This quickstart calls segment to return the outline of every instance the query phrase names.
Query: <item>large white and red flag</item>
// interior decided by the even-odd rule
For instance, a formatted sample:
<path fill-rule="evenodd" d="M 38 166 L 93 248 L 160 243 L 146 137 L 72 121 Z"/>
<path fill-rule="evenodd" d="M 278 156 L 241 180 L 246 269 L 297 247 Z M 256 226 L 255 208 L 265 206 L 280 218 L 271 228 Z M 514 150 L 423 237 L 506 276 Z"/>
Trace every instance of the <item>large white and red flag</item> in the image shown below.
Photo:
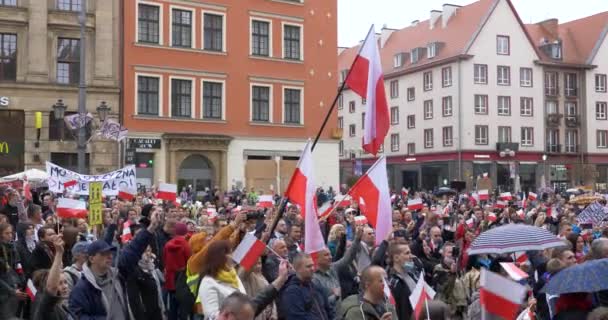
<path fill-rule="evenodd" d="M 272 195 L 260 195 L 258 199 L 257 207 L 268 208 L 272 208 L 274 205 L 274 199 Z"/>
<path fill-rule="evenodd" d="M 376 39 L 374 26 L 372 26 L 360 50 L 351 67 L 349 74 L 345 80 L 345 84 L 353 91 L 366 100 L 366 109 L 364 121 L 363 149 L 369 153 L 376 155 L 388 132 L 390 124 L 389 119 L 388 105 L 385 90 L 383 72 L 381 64 L 381 58 Z"/>
<path fill-rule="evenodd" d="M 433 299 L 436 293 L 424 280 L 424 275 L 422 272 L 421 274 L 415 288 L 414 289 L 409 297 L 410 304 L 414 310 L 415 319 L 420 319 L 420 314 L 424 309 L 427 302 Z"/>
<path fill-rule="evenodd" d="M 480 201 L 485 201 L 489 200 L 489 191 L 486 189 L 482 190 L 479 190 L 478 192 L 478 196 Z"/>
<path fill-rule="evenodd" d="M 533 192 L 529 192 L 528 195 L 528 200 L 533 201 L 535 201 L 537 198 L 537 194 Z"/>
<path fill-rule="evenodd" d="M 480 303 L 482 307 L 482 311 L 506 319 L 514 319 L 518 312 L 525 296 L 526 291 L 526 287 L 500 275 L 486 270 L 482 268 L 480 279 Z"/>
<path fill-rule="evenodd" d="M 86 203 L 83 201 L 73 199 L 65 198 L 59 198 L 57 206 L 57 215 L 62 218 L 86 218 L 88 212 L 86 208 Z"/>
<path fill-rule="evenodd" d="M 264 243 L 256 238 L 253 234 L 247 233 L 243 239 L 240 243 L 235 249 L 232 255 L 233 260 L 243 267 L 247 271 L 252 268 L 263 253 L 266 247 Z"/>
<path fill-rule="evenodd" d="M 321 251 L 325 246 L 324 240 L 320 228 L 318 220 L 318 215 L 315 204 L 315 199 L 316 189 L 313 177 L 314 172 L 310 138 L 301 155 L 297 166 L 285 193 L 290 202 L 299 206 L 301 214 L 304 218 L 305 230 L 305 244 L 304 251 L 309 254 Z"/>
<path fill-rule="evenodd" d="M 365 211 L 362 213 L 367 217 L 369 222 L 376 229 L 376 244 L 380 244 L 388 235 L 392 229 L 392 209 L 387 177 L 386 162 L 385 156 L 381 156 L 376 162 L 353 186 L 348 193 L 361 204 L 360 198 L 365 204 Z"/>
<path fill-rule="evenodd" d="M 172 202 L 176 201 L 177 195 L 177 185 L 175 184 L 160 183 L 158 189 L 157 193 L 156 198 Z"/>
<path fill-rule="evenodd" d="M 135 187 L 132 187 L 128 185 L 120 185 L 119 188 L 118 197 L 121 199 L 125 200 L 130 201 L 134 200 L 137 194 L 137 191 Z"/>

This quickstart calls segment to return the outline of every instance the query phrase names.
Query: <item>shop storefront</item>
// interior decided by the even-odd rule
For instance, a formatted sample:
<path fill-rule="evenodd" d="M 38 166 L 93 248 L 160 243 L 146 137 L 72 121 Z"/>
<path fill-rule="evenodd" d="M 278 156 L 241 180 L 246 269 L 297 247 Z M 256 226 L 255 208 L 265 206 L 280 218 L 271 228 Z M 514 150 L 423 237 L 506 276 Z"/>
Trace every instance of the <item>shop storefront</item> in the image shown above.
<path fill-rule="evenodd" d="M 143 187 L 148 188 L 154 184 L 155 175 L 154 171 L 157 164 L 156 158 L 156 154 L 161 148 L 161 138 L 142 138 L 137 137 L 127 139 L 127 147 L 125 153 L 125 160 L 126 164 L 134 164 L 136 167 L 138 187 L 141 188 Z"/>
<path fill-rule="evenodd" d="M 23 171 L 24 169 L 24 153 L 25 113 L 21 110 L 0 110 L 0 177 Z"/>

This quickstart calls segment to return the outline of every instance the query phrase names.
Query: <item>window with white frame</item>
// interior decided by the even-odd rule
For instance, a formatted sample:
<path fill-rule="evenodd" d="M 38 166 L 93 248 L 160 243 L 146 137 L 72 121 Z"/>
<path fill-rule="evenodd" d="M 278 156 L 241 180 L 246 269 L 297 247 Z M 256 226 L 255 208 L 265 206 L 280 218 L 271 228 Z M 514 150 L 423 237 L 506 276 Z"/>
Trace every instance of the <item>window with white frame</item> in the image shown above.
<path fill-rule="evenodd" d="M 497 84 L 503 86 L 509 86 L 510 84 L 510 67 L 508 66 L 497 66 Z"/>
<path fill-rule="evenodd" d="M 560 151 L 559 140 L 560 142 L 559 135 L 559 129 L 548 129 L 547 132 L 547 151 L 550 152 L 558 152 Z"/>
<path fill-rule="evenodd" d="M 446 67 L 442 68 L 442 86 L 444 87 L 448 87 L 452 85 L 452 68 L 450 67 Z"/>
<path fill-rule="evenodd" d="M 486 125 L 476 125 L 475 128 L 475 144 L 478 145 L 488 145 L 488 126 Z"/>
<path fill-rule="evenodd" d="M 597 130 L 597 144 L 596 142 L 597 148 L 608 148 L 608 130 Z"/>
<path fill-rule="evenodd" d="M 433 100 L 425 100 L 424 103 L 424 119 L 432 119 L 433 117 Z"/>
<path fill-rule="evenodd" d="M 566 130 L 565 139 L 565 152 L 568 153 L 574 153 L 578 152 L 578 130 L 574 129 L 569 129 L 571 130 Z"/>
<path fill-rule="evenodd" d="M 432 71 L 427 71 L 429 72 L 424 72 L 423 77 L 423 85 L 424 91 L 428 91 L 433 89 L 433 82 Z"/>
<path fill-rule="evenodd" d="M 256 20 L 251 20 L 251 28 L 252 36 L 251 34 L 252 48 L 252 55 L 259 56 L 271 56 L 270 41 L 270 22 L 266 21 Z"/>
<path fill-rule="evenodd" d="M 284 91 L 284 122 L 290 124 L 301 124 L 301 93 L 301 89 L 285 88 Z"/>
<path fill-rule="evenodd" d="M 390 95 L 392 99 L 398 98 L 399 96 L 399 81 L 397 80 L 394 80 L 390 81 Z"/>
<path fill-rule="evenodd" d="M 417 63 L 419 59 L 420 49 L 418 48 L 413 48 L 410 54 L 410 61 L 412 64 Z"/>
<path fill-rule="evenodd" d="M 203 119 L 211 119 L 218 120 L 222 119 L 223 99 L 223 83 L 219 82 L 203 81 Z"/>
<path fill-rule="evenodd" d="M 365 117 L 366 113 L 364 112 L 362 112 L 361 115 L 361 129 L 364 130 L 365 128 Z"/>
<path fill-rule="evenodd" d="M 533 146 L 534 142 L 534 128 L 532 127 L 522 127 L 521 130 L 521 145 L 524 146 Z"/>
<path fill-rule="evenodd" d="M 520 115 L 523 116 L 529 117 L 533 116 L 533 98 L 531 97 L 521 97 L 520 100 Z"/>
<path fill-rule="evenodd" d="M 488 114 L 488 96 L 486 95 L 480 95 L 478 94 L 474 96 L 474 108 L 475 114 L 486 115 Z"/>
<path fill-rule="evenodd" d="M 189 118 L 193 115 L 191 113 L 192 103 L 192 80 L 178 79 L 171 79 L 171 117 Z"/>
<path fill-rule="evenodd" d="M 557 96 L 558 92 L 559 92 L 558 79 L 558 73 L 556 72 L 545 72 L 545 95 L 553 96 Z"/>
<path fill-rule="evenodd" d="M 339 156 L 342 157 L 344 156 L 344 142 L 345 141 L 341 140 L 339 142 Z"/>
<path fill-rule="evenodd" d="M 410 155 L 414 155 L 416 153 L 415 148 L 415 143 L 408 143 L 407 146 L 407 154 Z"/>
<path fill-rule="evenodd" d="M 137 76 L 137 115 L 150 115 L 159 116 L 159 107 L 160 85 L 160 76 Z"/>
<path fill-rule="evenodd" d="M 215 51 L 219 52 L 224 51 L 223 36 L 224 16 L 219 14 L 204 13 L 203 18 L 203 25 L 204 23 L 203 32 L 204 41 L 203 48 L 204 50 Z"/>
<path fill-rule="evenodd" d="M 498 96 L 497 107 L 499 117 L 500 116 L 510 116 L 511 114 L 511 97 L 507 96 Z"/>
<path fill-rule="evenodd" d="M 607 102 L 596 102 L 596 120 L 607 120 L 608 118 L 608 107 Z"/>
<path fill-rule="evenodd" d="M 501 143 L 510 143 L 511 141 L 511 127 L 507 126 L 499 126 L 498 129 L 498 142 Z"/>
<path fill-rule="evenodd" d="M 16 6 L 17 4 L 17 0 L 1 0 L 0 3 L 1 6 Z"/>
<path fill-rule="evenodd" d="M 407 118 L 407 128 L 410 129 L 415 128 L 415 115 L 408 115 Z"/>
<path fill-rule="evenodd" d="M 437 52 L 437 43 L 430 43 L 427 47 L 427 58 L 429 58 L 430 59 L 435 57 Z"/>
<path fill-rule="evenodd" d="M 415 87 L 409 87 L 407 90 L 407 100 L 410 101 L 414 101 L 415 99 Z"/>
<path fill-rule="evenodd" d="M 474 83 L 477 84 L 487 84 L 488 82 L 488 66 L 485 64 L 475 64 L 474 67 Z"/>
<path fill-rule="evenodd" d="M 390 114 L 391 124 L 394 125 L 399 124 L 399 107 L 397 106 L 393 106 L 395 107 L 391 107 L 390 112 L 391 112 Z"/>
<path fill-rule="evenodd" d="M 57 9 L 59 10 L 66 11 L 70 11 L 77 12 L 81 11 L 81 1 L 83 0 L 57 0 Z M 12 0 L 14 1 L 2 1 L 2 5 L 16 5 L 16 1 Z"/>
<path fill-rule="evenodd" d="M 557 114 L 559 113 L 558 106 L 558 102 L 554 100 L 548 100 L 545 102 L 545 106 L 546 114 Z"/>
<path fill-rule="evenodd" d="M 453 111 L 452 98 L 451 96 L 447 96 L 442 98 L 442 114 L 444 117 L 448 117 L 453 115 Z"/>
<path fill-rule="evenodd" d="M 573 101 L 566 101 L 565 104 L 565 115 L 568 116 L 572 117 L 578 115 L 578 110 L 577 103 Z"/>
<path fill-rule="evenodd" d="M 498 55 L 509 55 L 510 53 L 510 40 L 509 36 L 499 35 L 497 35 L 496 40 L 496 50 Z"/>
<path fill-rule="evenodd" d="M 603 92 L 603 93 L 607 92 L 607 75 L 605 74 L 595 74 L 595 91 L 598 92 Z"/>
<path fill-rule="evenodd" d="M 427 148 L 433 148 L 433 129 L 425 129 L 424 132 L 424 147 Z"/>
<path fill-rule="evenodd" d="M 533 72 L 532 68 L 520 68 L 520 86 L 523 87 L 532 87 L 533 85 Z"/>
<path fill-rule="evenodd" d="M 399 134 L 391 134 L 391 150 L 392 152 L 396 152 L 399 151 Z"/>
<path fill-rule="evenodd" d="M 74 85 L 79 82 L 80 68 L 80 39 L 62 38 L 58 38 L 57 43 L 57 65 L 56 78 L 58 83 L 63 84 L 70 84 Z M 7 51 L 6 46 L 3 50 Z M 10 43 L 3 43 L 6 45 Z"/>
<path fill-rule="evenodd" d="M 343 109 L 343 105 L 344 101 L 343 94 L 340 94 L 340 95 L 338 99 L 338 110 L 342 110 Z"/>
<path fill-rule="evenodd" d="M 443 145 L 444 147 L 448 147 L 453 146 L 453 128 L 452 126 L 442 127 L 443 141 Z"/>
<path fill-rule="evenodd" d="M 575 73 L 565 73 L 564 76 L 564 92 L 565 96 L 570 97 L 574 97 L 578 96 L 578 81 L 577 74 Z"/>
<path fill-rule="evenodd" d="M 270 93 L 271 89 L 267 86 L 252 86 L 252 121 L 261 122 L 270 122 L 270 100 L 271 98 Z"/>
<path fill-rule="evenodd" d="M 355 101 L 351 101 L 353 100 L 349 101 L 349 113 L 354 113 L 355 111 Z"/>
<path fill-rule="evenodd" d="M 349 127 L 349 135 L 350 137 L 354 137 L 356 134 L 356 128 L 355 124 L 350 124 Z"/>
<path fill-rule="evenodd" d="M 343 117 L 338 117 L 338 127 L 339 129 L 343 129 L 344 124 Z"/>
<path fill-rule="evenodd" d="M 283 40 L 284 58 L 292 60 L 301 60 L 301 26 L 291 25 L 284 24 L 283 29 Z"/>
<path fill-rule="evenodd" d="M 393 60 L 393 66 L 394 68 L 398 68 L 402 66 L 403 66 L 403 55 L 402 53 L 398 53 L 394 55 Z"/>
<path fill-rule="evenodd" d="M 192 11 L 179 9 L 172 9 L 172 23 L 171 27 L 172 39 L 172 46 L 179 47 L 192 47 L 192 28 L 193 22 Z"/>

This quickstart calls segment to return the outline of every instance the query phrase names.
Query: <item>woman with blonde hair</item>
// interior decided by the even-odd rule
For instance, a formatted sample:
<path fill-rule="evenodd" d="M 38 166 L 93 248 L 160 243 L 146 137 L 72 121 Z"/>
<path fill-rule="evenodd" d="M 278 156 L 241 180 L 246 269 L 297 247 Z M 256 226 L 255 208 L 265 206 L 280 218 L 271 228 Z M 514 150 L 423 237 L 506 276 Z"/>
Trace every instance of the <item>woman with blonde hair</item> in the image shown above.
<path fill-rule="evenodd" d="M 333 258 L 335 258 L 337 249 L 339 243 L 341 238 L 346 234 L 346 228 L 341 224 L 336 224 L 331 227 L 328 237 L 328 241 L 327 245 Z"/>

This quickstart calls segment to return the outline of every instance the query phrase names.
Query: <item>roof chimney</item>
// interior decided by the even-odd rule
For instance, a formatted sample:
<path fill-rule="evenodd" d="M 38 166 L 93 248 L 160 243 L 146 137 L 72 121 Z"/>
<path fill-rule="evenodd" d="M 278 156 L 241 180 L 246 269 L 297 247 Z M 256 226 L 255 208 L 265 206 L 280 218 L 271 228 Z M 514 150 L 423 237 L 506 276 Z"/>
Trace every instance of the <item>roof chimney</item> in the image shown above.
<path fill-rule="evenodd" d="M 430 29 L 434 29 L 434 26 L 437 21 L 442 15 L 442 11 L 438 10 L 431 10 L 430 13 L 430 18 L 429 25 Z"/>
<path fill-rule="evenodd" d="M 380 44 L 380 48 L 384 48 L 386 42 L 387 42 L 391 35 L 395 30 L 393 29 L 387 28 L 385 24 L 381 30 L 381 34 L 380 38 L 381 38 Z"/>
<path fill-rule="evenodd" d="M 419 20 L 414 20 L 411 22 L 411 26 L 417 26 L 419 22 Z"/>
<path fill-rule="evenodd" d="M 538 24 L 548 32 L 552 37 L 553 38 L 557 38 L 558 36 L 558 19 L 554 18 L 553 19 L 549 19 L 539 22 Z"/>
<path fill-rule="evenodd" d="M 452 16 L 456 14 L 457 10 L 460 6 L 452 4 L 445 4 L 443 5 L 442 22 L 442 27 L 444 28 L 446 27 L 449 20 Z"/>

